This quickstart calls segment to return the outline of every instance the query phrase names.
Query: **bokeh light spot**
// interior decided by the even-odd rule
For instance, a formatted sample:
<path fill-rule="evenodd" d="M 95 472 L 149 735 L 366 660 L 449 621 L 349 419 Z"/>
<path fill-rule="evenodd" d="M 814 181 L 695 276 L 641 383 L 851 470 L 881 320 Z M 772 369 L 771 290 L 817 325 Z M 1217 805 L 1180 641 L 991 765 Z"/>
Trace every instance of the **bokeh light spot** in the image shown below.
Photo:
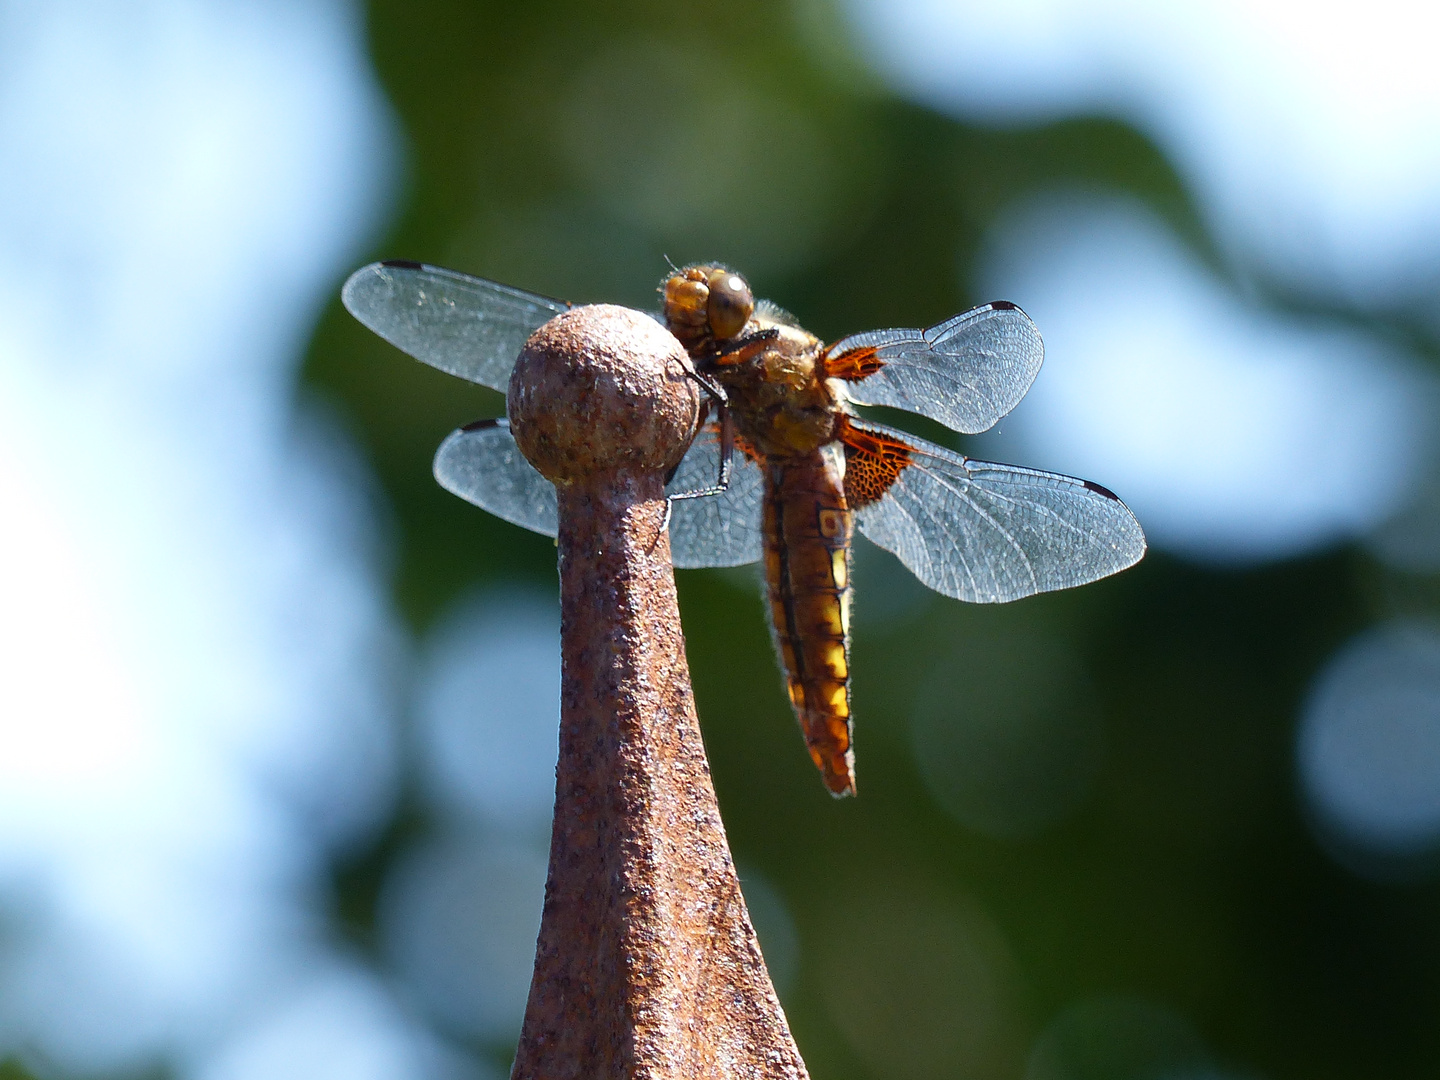
<path fill-rule="evenodd" d="M 873 1074 L 883 1080 L 938 1080 L 960 1075 L 982 1080 L 1012 1076 L 1018 1067 L 1015 1029 L 1013 972 L 1008 950 L 996 926 L 978 904 L 964 897 L 939 897 L 912 882 L 892 882 L 889 888 L 873 886 L 837 900 L 824 914 L 834 936 L 818 944 L 825 999 L 833 1022 L 847 1037 Z"/>
<path fill-rule="evenodd" d="M 1243 302 L 1188 253 L 1165 225 L 1135 202 L 1068 194 L 1048 196 L 1015 208 L 992 235 L 992 255 L 980 278 L 983 294 L 1020 301 L 1045 335 L 1046 362 L 1034 386 L 983 452 L 1101 481 L 1132 506 L 1154 545 L 1207 561 L 1250 562 L 1294 555 L 1363 534 L 1398 510 L 1420 478 L 1434 429 L 1435 382 L 1406 357 L 1365 335 L 1330 324 L 1279 317 Z"/>
<path fill-rule="evenodd" d="M 1047 1025 L 1032 1049 L 1023 1080 L 1186 1080 L 1221 1075 L 1210 1070 L 1203 1040 L 1185 1019 L 1159 1004 L 1139 998 L 1108 996 L 1085 999 L 1069 1006 Z"/>
<path fill-rule="evenodd" d="M 197 1080 L 426 1080 L 487 1080 L 491 1078 L 446 1050 L 405 1016 L 382 984 L 369 972 L 336 965 L 324 965 L 289 995 L 279 995 L 243 1033 L 223 1046 L 198 1074 Z"/>
<path fill-rule="evenodd" d="M 557 600 L 519 592 L 488 592 L 465 597 L 438 623 L 426 643 L 419 677 L 418 728 L 428 791 L 445 807 L 509 829 L 544 831 L 553 804 L 558 753 L 560 677 L 559 613 Z"/>
<path fill-rule="evenodd" d="M 1308 805 L 1327 840 L 1359 855 L 1401 856 L 1422 854 L 1440 845 L 1440 628 L 1425 622 L 1397 621 L 1365 632 L 1336 652 L 1317 677 L 1303 711 L 1296 749 L 1298 767 Z"/>
<path fill-rule="evenodd" d="M 1078 657 L 1063 641 L 1048 635 L 993 627 L 955 639 L 920 687 L 911 730 L 916 763 L 936 800 L 961 824 L 980 833 L 998 837 L 1028 836 L 1063 818 L 1084 800 L 1103 755 L 1103 730 L 1093 692 Z"/>
<path fill-rule="evenodd" d="M 798 932 L 784 898 L 770 881 L 753 868 L 740 866 L 739 871 L 745 903 L 762 950 L 771 979 L 778 993 L 782 995 L 791 987 L 798 972 L 800 957 L 800 946 Z"/>
<path fill-rule="evenodd" d="M 1314 290 L 1391 308 L 1402 302 L 1430 310 L 1440 257 L 1440 80 L 1434 79 L 1431 46 L 1440 25 L 1434 7 L 1409 0 L 1380 0 L 1356 19 L 1279 0 L 1256 3 L 1146 2 L 1139 0 L 1034 0 L 1005 6 L 965 0 L 847 0 L 867 53 L 895 87 L 937 107 L 988 123 L 1033 123 L 1065 116 L 1120 116 L 1155 137 L 1181 170 L 1220 242 L 1241 259 Z"/>
<path fill-rule="evenodd" d="M 426 1010 L 443 1028 L 457 1035 L 501 1045 L 518 1038 L 533 967 L 542 909 L 547 863 L 544 848 L 520 842 L 500 842 L 478 835 L 457 833 L 422 844 L 395 866 L 382 898 L 380 922 L 387 953 Z"/>
<path fill-rule="evenodd" d="M 794 265 L 811 254 L 840 210 L 840 184 L 853 182 L 855 170 L 839 170 L 824 131 L 782 95 L 765 92 L 756 84 L 758 73 L 743 70 L 723 55 L 702 48 L 647 38 L 623 39 L 596 51 L 573 78 L 559 124 L 557 150 L 579 179 L 617 216 L 682 249 L 680 260 L 704 258 L 733 262 L 755 275 Z"/>

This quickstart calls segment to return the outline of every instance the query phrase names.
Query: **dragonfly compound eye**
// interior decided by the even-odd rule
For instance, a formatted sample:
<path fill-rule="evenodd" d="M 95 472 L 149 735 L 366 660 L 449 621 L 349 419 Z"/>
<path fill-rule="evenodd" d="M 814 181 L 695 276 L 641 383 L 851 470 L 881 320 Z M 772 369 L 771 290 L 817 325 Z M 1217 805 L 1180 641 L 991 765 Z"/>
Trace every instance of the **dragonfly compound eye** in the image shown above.
<path fill-rule="evenodd" d="M 742 276 L 729 270 L 717 269 L 710 274 L 708 281 L 707 316 L 712 334 L 718 340 L 728 339 L 740 333 L 752 315 L 754 308 L 754 298 L 749 286 Z"/>

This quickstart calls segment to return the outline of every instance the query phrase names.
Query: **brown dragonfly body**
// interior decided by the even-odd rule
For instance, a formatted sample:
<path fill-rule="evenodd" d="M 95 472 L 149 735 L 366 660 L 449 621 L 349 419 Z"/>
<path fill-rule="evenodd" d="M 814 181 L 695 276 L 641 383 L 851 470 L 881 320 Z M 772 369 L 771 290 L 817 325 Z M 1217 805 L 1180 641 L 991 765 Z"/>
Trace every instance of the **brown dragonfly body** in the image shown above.
<path fill-rule="evenodd" d="M 675 272 L 662 286 L 667 324 L 686 347 L 700 372 L 715 379 L 725 390 L 742 451 L 758 459 L 765 476 L 762 522 L 765 578 L 776 647 L 785 670 L 788 693 L 811 756 L 832 794 L 855 794 L 849 667 L 853 501 L 881 494 L 858 492 L 847 481 L 847 458 L 856 451 L 845 439 L 850 433 L 848 399 L 840 380 L 832 376 L 823 343 L 767 304 L 756 306 L 742 277 L 722 267 L 696 266 Z M 710 300 L 717 292 L 726 297 L 720 305 Z"/>
<path fill-rule="evenodd" d="M 867 419 L 851 406 L 879 405 L 915 413 L 962 433 L 985 432 L 1025 396 L 1044 359 L 1039 333 L 1023 311 L 1005 301 L 980 306 L 927 329 L 897 328 L 860 332 L 827 347 L 776 306 L 755 301 L 743 277 L 719 265 L 695 265 L 672 272 L 661 285 L 665 323 L 686 348 L 696 375 L 711 391 L 710 413 L 668 483 L 670 551 L 676 567 L 734 566 L 762 560 L 776 645 L 805 742 L 830 792 L 840 796 L 855 793 L 849 651 L 852 540 L 857 531 L 891 552 L 925 585 L 957 600 L 992 604 L 1091 582 L 1135 563 L 1146 550 L 1143 532 L 1122 501 L 1098 484 L 1040 470 L 975 460 Z M 505 285 L 418 263 L 394 261 L 362 267 L 344 286 L 345 304 L 366 325 L 412 355 L 442 370 L 503 393 L 525 337 L 569 304 Z M 434 474 L 447 489 L 511 522 L 553 536 L 557 528 L 556 489 L 524 460 L 503 418 L 469 424 L 446 439 L 435 456 Z"/>
<path fill-rule="evenodd" d="M 774 637 L 785 671 L 789 696 L 811 756 L 833 794 L 855 793 L 849 672 L 850 568 L 854 522 L 844 489 L 844 457 L 821 450 L 768 462 L 762 523 L 765 547 L 764 566 Z"/>

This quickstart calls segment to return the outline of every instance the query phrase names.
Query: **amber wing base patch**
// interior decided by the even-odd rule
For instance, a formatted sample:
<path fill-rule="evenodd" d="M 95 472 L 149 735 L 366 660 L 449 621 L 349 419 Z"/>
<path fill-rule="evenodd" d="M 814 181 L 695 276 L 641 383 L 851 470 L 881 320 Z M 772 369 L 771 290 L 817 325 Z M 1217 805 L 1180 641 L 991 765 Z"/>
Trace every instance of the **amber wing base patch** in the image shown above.
<path fill-rule="evenodd" d="M 846 457 L 845 492 L 848 505 L 853 511 L 881 499 L 912 460 L 912 448 L 896 438 L 860 429 L 843 416 L 837 428 L 837 438 L 844 444 Z"/>
<path fill-rule="evenodd" d="M 825 376 L 850 381 L 857 381 L 873 374 L 885 365 L 879 357 L 876 346 L 859 346 L 834 355 L 827 353 L 823 359 L 823 368 Z"/>

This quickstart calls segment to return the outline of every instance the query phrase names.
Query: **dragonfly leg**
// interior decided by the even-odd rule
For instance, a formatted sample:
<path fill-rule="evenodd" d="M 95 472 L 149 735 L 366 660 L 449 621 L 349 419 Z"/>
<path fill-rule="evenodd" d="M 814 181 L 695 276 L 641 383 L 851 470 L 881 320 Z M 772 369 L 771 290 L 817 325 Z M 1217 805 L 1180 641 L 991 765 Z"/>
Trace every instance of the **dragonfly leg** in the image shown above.
<path fill-rule="evenodd" d="M 675 493 L 667 496 L 667 516 L 670 503 L 676 500 L 709 497 L 722 494 L 728 490 L 731 476 L 735 434 L 732 415 L 722 400 L 717 403 L 721 431 L 720 435 L 721 441 L 718 481 L 716 485 L 708 488 Z"/>
<path fill-rule="evenodd" d="M 728 404 L 728 396 L 722 385 L 710 376 L 701 372 L 690 363 L 685 370 L 687 375 L 693 380 L 723 407 Z"/>
<path fill-rule="evenodd" d="M 647 551 L 653 551 L 660 538 L 667 532 L 671 521 L 673 508 L 671 498 L 673 497 L 667 497 L 664 502 L 664 507 L 660 524 L 658 529 Z"/>
<path fill-rule="evenodd" d="M 774 327 L 743 336 L 721 347 L 716 353 L 712 362 L 721 366 L 734 366 L 752 359 L 767 346 L 778 339 L 780 335 L 779 330 Z"/>

